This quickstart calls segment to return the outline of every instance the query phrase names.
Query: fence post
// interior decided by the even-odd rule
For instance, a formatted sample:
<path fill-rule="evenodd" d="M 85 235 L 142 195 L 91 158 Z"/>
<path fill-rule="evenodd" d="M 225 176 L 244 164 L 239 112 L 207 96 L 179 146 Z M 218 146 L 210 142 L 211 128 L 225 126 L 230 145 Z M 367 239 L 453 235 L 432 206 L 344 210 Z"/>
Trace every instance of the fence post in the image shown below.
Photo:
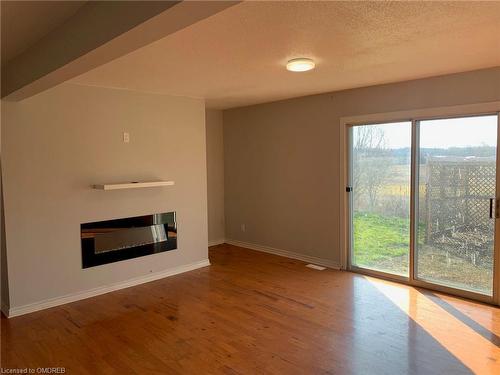
<path fill-rule="evenodd" d="M 425 192 L 426 216 L 426 222 L 427 226 L 426 231 L 426 244 L 430 244 L 431 224 L 431 200 L 430 198 L 431 192 L 432 164 L 429 156 L 426 162 L 426 182 L 425 186 L 426 190 Z"/>

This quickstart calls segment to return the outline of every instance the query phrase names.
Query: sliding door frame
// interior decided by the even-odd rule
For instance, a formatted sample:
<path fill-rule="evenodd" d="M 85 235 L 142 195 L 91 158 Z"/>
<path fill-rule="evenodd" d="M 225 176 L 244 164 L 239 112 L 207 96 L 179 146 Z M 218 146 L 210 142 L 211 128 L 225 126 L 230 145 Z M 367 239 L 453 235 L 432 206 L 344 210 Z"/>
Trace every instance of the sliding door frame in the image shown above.
<path fill-rule="evenodd" d="M 365 125 L 387 125 L 394 123 L 406 122 L 410 123 L 411 121 L 406 119 L 402 120 L 397 119 L 393 120 L 365 123 L 350 123 L 346 125 L 347 136 L 346 140 L 347 154 L 347 183 L 344 187 L 344 192 L 346 192 L 347 202 L 348 237 L 348 253 L 345 258 L 347 262 L 346 266 L 340 268 L 355 272 L 377 277 L 394 280 L 399 282 L 408 283 L 408 277 L 402 275 L 394 274 L 378 270 L 371 269 L 358 266 L 352 263 L 352 257 L 351 246 L 353 242 L 353 230 L 349 230 L 353 220 L 353 201 L 351 198 L 352 192 L 350 196 L 346 191 L 347 186 L 353 186 L 352 176 L 350 172 L 353 168 L 352 157 L 352 138 L 353 128 Z M 410 195 L 413 188 L 413 184 L 411 180 L 410 185 Z M 410 141 L 413 145 L 412 131 L 410 128 L 411 132 Z M 412 231 L 410 227 L 410 241 L 411 243 Z M 411 207 L 410 209 L 409 217 L 411 217 Z"/>
<path fill-rule="evenodd" d="M 421 287 L 488 303 L 500 305 L 500 237 L 500 219 L 495 219 L 494 257 L 493 276 L 493 295 L 489 296 L 478 293 L 428 282 L 417 278 L 415 272 L 415 250 L 417 222 L 415 216 L 418 209 L 418 198 L 417 194 L 418 184 L 419 130 L 419 123 L 424 120 L 487 115 L 497 115 L 497 139 L 500 143 L 500 101 L 485 103 L 394 112 L 345 117 L 340 118 L 340 156 L 342 168 L 342 173 L 339 179 L 339 196 L 340 202 L 339 219 L 341 232 L 340 245 L 341 252 L 340 257 L 342 269 L 399 282 L 412 286 Z M 346 186 L 351 186 L 350 176 L 351 164 L 351 147 L 352 127 L 359 125 L 368 125 L 384 123 L 405 122 L 412 122 L 411 139 L 411 175 L 410 198 L 410 224 L 409 273 L 408 277 L 357 267 L 351 264 L 352 226 L 351 216 L 352 212 L 350 193 L 346 192 Z M 496 197 L 500 199 L 500 168 L 497 168 Z M 497 146 L 497 167 L 500 167 L 500 150 Z"/>

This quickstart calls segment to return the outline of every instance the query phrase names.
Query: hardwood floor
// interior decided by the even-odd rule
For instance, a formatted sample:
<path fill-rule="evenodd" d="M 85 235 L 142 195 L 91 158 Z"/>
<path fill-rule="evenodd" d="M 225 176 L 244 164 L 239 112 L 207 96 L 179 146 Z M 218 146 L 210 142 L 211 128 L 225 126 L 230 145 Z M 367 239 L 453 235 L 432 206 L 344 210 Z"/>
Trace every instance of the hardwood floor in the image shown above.
<path fill-rule="evenodd" d="M 302 262 L 227 245 L 210 248 L 212 266 L 153 282 L 28 315 L 1 321 L 1 363 L 4 368 L 30 368 L 64 366 L 69 374 L 328 374 L 500 374 L 500 310 L 494 307 L 351 273 L 331 270 L 319 271 L 306 268 Z"/>

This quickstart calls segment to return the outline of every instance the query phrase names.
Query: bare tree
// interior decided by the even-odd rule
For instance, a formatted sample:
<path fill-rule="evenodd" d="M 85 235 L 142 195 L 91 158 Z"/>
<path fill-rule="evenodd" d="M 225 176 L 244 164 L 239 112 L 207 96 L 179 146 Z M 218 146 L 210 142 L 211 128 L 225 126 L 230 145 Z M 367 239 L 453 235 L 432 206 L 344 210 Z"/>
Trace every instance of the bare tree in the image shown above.
<path fill-rule="evenodd" d="M 384 129 L 375 125 L 373 126 L 361 126 L 353 128 L 353 185 L 356 189 L 355 200 L 355 204 L 359 205 L 361 199 L 364 195 L 367 197 L 370 211 L 376 206 L 379 192 L 389 173 L 390 153 L 386 146 Z"/>

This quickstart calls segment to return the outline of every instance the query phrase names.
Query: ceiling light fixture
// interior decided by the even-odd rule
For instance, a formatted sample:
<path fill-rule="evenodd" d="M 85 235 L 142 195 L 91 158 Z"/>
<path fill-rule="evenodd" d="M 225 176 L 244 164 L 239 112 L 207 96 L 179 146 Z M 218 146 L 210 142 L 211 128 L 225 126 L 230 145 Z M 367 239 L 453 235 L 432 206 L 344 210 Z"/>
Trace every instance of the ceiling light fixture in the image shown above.
<path fill-rule="evenodd" d="M 286 66 L 286 67 L 288 71 L 297 72 L 301 72 L 308 71 L 314 69 L 315 65 L 314 61 L 312 59 L 308 58 L 294 58 L 296 59 L 289 60 Z"/>

